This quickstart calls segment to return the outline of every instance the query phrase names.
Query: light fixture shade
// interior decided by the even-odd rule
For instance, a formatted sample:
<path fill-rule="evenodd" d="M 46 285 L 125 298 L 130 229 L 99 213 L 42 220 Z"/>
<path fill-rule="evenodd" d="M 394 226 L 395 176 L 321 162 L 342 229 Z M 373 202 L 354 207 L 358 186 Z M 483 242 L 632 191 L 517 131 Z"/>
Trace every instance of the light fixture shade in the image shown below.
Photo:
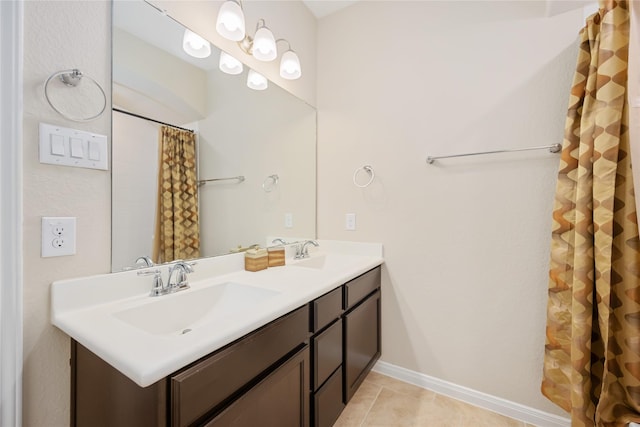
<path fill-rule="evenodd" d="M 291 50 L 287 50 L 282 56 L 280 64 L 280 76 L 285 79 L 292 80 L 297 79 L 301 77 L 301 67 L 299 59 L 296 53 Z"/>
<path fill-rule="evenodd" d="M 273 34 L 265 25 L 257 30 L 253 42 L 252 54 L 257 59 L 263 61 L 273 61 L 277 56 L 276 42 Z"/>
<path fill-rule="evenodd" d="M 233 0 L 227 0 L 221 7 L 218 13 L 216 27 L 217 32 L 226 39 L 234 41 L 239 41 L 245 38 L 245 21 L 243 12 L 239 4 Z"/>
<path fill-rule="evenodd" d="M 242 73 L 243 69 L 243 64 L 238 60 L 232 56 L 221 50 L 219 62 L 219 69 L 223 72 L 228 74 L 235 75 Z"/>
<path fill-rule="evenodd" d="M 200 58 L 204 58 L 208 57 L 211 53 L 211 46 L 209 42 L 200 36 L 194 33 L 187 29 L 185 29 L 183 40 L 183 50 L 188 54 L 193 57 Z"/>
<path fill-rule="evenodd" d="M 248 73 L 247 84 L 248 87 L 255 90 L 263 90 L 267 89 L 268 85 L 268 81 L 267 81 L 266 77 L 255 71 L 250 69 Z"/>

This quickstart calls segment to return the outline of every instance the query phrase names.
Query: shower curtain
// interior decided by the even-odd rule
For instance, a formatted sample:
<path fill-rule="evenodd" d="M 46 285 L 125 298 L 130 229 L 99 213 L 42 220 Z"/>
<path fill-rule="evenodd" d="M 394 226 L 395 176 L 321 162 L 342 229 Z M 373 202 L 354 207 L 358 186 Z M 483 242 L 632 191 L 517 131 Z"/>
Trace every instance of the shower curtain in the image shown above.
<path fill-rule="evenodd" d="M 627 77 L 629 34 L 629 5 L 626 1 L 600 0 L 600 11 L 588 19 L 586 27 L 582 30 L 578 63 L 571 91 L 554 206 L 546 339 L 542 393 L 571 414 L 572 426 L 625 426 L 631 421 L 640 422 L 640 247 L 630 157 L 630 147 L 628 127 Z"/>
<path fill-rule="evenodd" d="M 178 129 L 167 126 L 161 126 L 159 134 L 160 155 L 158 181 L 158 203 L 156 211 L 156 228 L 153 251 L 153 259 L 156 263 L 200 257 L 200 245 L 197 178 L 196 169 L 196 135 L 192 132 Z"/>

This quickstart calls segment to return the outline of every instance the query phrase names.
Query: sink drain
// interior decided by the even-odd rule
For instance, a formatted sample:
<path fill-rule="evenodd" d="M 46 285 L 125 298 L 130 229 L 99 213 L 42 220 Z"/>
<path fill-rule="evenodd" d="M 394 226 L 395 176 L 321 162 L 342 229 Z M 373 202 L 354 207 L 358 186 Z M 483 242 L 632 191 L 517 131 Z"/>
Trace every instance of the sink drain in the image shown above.
<path fill-rule="evenodd" d="M 185 328 L 182 332 L 182 334 L 185 334 L 192 331 L 192 329 L 188 328 L 186 330 Z"/>

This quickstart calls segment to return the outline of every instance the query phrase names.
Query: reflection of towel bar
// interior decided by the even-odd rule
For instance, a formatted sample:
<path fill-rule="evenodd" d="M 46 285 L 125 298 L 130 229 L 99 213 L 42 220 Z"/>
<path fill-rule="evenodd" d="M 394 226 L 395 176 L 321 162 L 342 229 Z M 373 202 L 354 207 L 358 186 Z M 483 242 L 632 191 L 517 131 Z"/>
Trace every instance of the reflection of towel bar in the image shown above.
<path fill-rule="evenodd" d="M 231 180 L 237 180 L 239 184 L 240 183 L 244 181 L 246 177 L 242 176 L 234 176 L 236 177 L 220 178 L 215 178 L 211 179 L 199 180 L 197 182 L 198 186 L 200 186 L 204 185 L 208 182 L 224 181 Z"/>

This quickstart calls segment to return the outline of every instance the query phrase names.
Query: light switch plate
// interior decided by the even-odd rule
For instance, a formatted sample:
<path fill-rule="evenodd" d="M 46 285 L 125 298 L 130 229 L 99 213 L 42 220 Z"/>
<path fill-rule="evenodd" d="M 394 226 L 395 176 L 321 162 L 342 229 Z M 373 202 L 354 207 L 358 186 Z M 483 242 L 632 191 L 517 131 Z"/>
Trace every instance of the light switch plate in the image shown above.
<path fill-rule="evenodd" d="M 43 163 L 65 166 L 88 168 L 93 169 L 108 170 L 108 161 L 107 136 L 74 129 L 57 126 L 44 123 L 39 123 L 39 161 Z"/>

